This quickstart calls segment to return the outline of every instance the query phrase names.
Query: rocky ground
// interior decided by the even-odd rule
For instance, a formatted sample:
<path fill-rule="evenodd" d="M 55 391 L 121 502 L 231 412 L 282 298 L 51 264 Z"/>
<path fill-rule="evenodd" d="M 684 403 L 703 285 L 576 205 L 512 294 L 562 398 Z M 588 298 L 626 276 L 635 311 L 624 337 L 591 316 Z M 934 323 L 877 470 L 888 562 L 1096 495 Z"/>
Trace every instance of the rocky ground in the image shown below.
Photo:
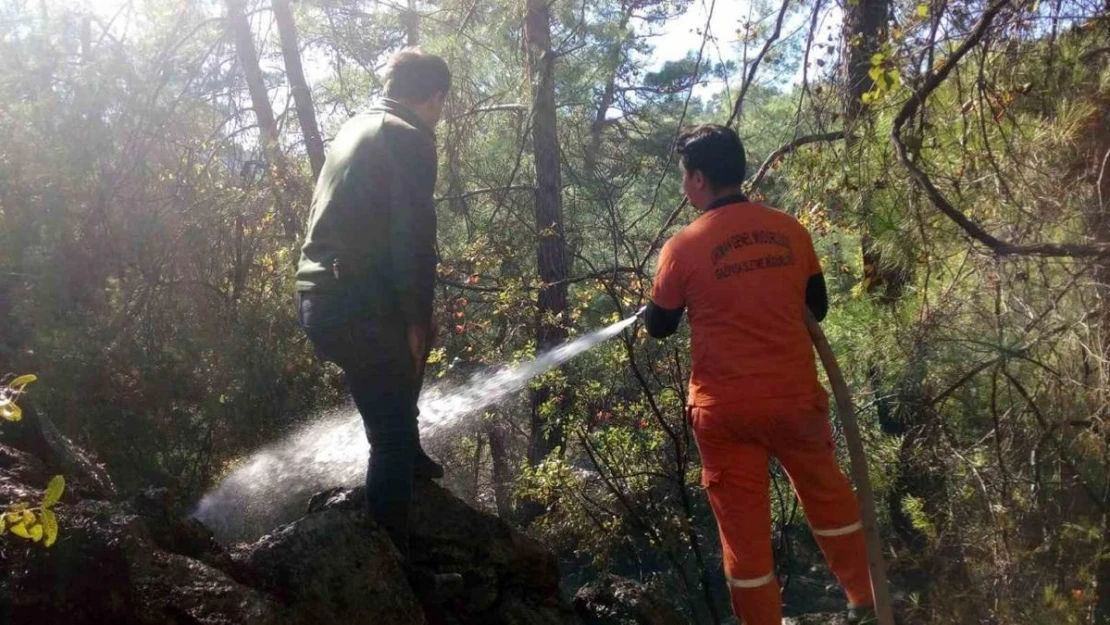
<path fill-rule="evenodd" d="M 441 487 L 427 481 L 417 485 L 413 515 L 412 558 L 417 565 L 436 572 L 461 573 L 465 588 L 454 598 L 440 605 L 423 604 L 405 579 L 395 549 L 366 513 L 361 489 L 326 491 L 311 499 L 302 518 L 277 528 L 254 543 L 222 547 L 200 522 L 171 514 L 176 507 L 168 491 L 153 489 L 121 501 L 110 478 L 91 456 L 60 436 L 46 420 L 31 416 L 18 426 L 0 432 L 0 506 L 40 500 L 51 475 L 65 474 L 68 488 L 56 508 L 60 529 L 57 543 L 50 548 L 10 536 L 0 537 L 0 621 L 48 624 L 193 625 L 679 625 L 687 622 L 661 591 L 632 580 L 609 576 L 579 590 L 572 602 L 561 596 L 556 558 L 549 550 L 495 517 L 473 509 Z M 799 624 L 835 622 L 826 619 L 794 621 Z"/>

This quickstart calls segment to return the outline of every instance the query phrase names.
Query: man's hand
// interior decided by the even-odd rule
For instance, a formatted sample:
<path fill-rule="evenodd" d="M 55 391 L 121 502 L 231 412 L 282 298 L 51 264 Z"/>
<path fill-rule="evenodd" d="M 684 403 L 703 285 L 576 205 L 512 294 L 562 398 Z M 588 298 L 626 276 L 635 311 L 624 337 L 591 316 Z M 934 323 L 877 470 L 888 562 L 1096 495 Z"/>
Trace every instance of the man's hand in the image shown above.
<path fill-rule="evenodd" d="M 408 326 L 407 335 L 408 343 L 412 354 L 416 369 L 416 374 L 419 376 L 423 370 L 425 358 L 427 342 L 427 329 L 418 325 Z"/>

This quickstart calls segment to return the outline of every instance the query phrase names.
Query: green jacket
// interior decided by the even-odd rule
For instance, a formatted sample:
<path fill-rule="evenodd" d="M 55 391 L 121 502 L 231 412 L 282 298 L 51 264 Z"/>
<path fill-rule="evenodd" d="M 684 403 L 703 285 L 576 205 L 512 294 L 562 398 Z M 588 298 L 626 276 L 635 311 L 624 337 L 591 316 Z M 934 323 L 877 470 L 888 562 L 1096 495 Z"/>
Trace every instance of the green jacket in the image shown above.
<path fill-rule="evenodd" d="M 430 325 L 436 270 L 436 217 L 433 193 L 437 175 L 435 132 L 399 102 L 384 99 L 369 111 L 348 119 L 332 142 L 313 194 L 311 214 L 297 272 L 297 290 L 343 294 L 352 316 L 376 318 L 424 326 Z"/>

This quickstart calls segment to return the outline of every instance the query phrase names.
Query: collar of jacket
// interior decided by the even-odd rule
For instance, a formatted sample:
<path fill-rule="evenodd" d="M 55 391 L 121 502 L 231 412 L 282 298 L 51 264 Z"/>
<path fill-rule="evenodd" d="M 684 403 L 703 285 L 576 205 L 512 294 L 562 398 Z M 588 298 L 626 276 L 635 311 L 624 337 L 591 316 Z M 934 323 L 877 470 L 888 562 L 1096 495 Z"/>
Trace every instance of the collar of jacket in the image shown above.
<path fill-rule="evenodd" d="M 378 110 L 387 112 L 400 118 L 406 122 L 428 134 L 431 139 L 435 142 L 436 136 L 434 129 L 428 126 L 413 110 L 396 100 L 385 98 L 381 98 L 377 104 L 371 110 Z"/>
<path fill-rule="evenodd" d="M 748 198 L 742 192 L 721 197 L 715 200 L 706 207 L 705 212 L 728 205 L 747 202 Z"/>

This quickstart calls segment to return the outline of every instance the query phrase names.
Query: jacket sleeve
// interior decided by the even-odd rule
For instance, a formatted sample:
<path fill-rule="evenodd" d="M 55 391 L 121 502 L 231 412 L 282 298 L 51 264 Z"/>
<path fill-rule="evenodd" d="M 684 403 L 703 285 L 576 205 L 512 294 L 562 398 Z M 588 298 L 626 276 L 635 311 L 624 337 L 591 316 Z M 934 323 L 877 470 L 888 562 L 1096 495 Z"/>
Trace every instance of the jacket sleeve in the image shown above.
<path fill-rule="evenodd" d="M 396 300 L 406 325 L 429 327 L 431 322 L 437 259 L 436 244 L 436 216 L 433 196 L 437 173 L 437 163 L 434 143 L 418 131 L 395 131 L 390 138 L 392 169 L 391 173 L 389 211 L 390 265 Z"/>

